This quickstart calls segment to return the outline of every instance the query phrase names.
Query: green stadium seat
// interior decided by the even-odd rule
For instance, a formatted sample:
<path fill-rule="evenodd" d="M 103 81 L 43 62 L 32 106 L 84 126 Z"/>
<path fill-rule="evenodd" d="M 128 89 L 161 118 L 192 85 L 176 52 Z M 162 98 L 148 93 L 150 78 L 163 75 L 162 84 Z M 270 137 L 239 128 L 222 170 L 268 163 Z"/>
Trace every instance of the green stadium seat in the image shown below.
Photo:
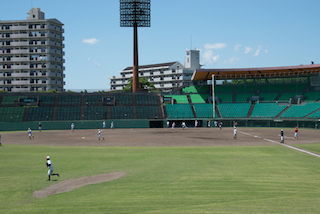
<path fill-rule="evenodd" d="M 306 116 L 316 110 L 320 109 L 320 103 L 304 103 L 306 104 L 298 105 L 293 105 L 288 108 L 280 117 L 295 118 L 301 118 Z"/>
<path fill-rule="evenodd" d="M 213 116 L 213 104 L 205 103 L 207 104 L 194 104 L 195 110 L 198 118 L 212 118 Z M 217 114 L 215 110 L 215 117 L 217 117 Z"/>
<path fill-rule="evenodd" d="M 131 106 L 111 106 L 111 115 L 112 119 L 132 119 L 134 118 L 133 113 L 133 107 Z"/>
<path fill-rule="evenodd" d="M 50 121 L 52 120 L 53 112 L 54 107 L 30 107 L 28 115 L 28 121 Z"/>
<path fill-rule="evenodd" d="M 216 92 L 215 96 L 219 98 L 220 100 L 221 98 L 221 102 L 225 103 L 229 103 L 233 102 L 233 95 L 232 93 L 224 94 L 217 94 Z"/>
<path fill-rule="evenodd" d="M 193 104 L 194 103 L 206 103 L 206 101 L 210 95 L 208 94 L 190 94 L 190 98 Z"/>
<path fill-rule="evenodd" d="M 305 100 L 308 102 L 312 102 L 316 101 L 320 99 L 320 92 L 307 92 L 307 94 L 306 92 L 304 96 L 307 98 Z"/>
<path fill-rule="evenodd" d="M 57 115 L 56 120 L 80 120 L 80 115 L 81 107 L 73 106 L 71 107 L 58 107 L 57 110 Z"/>
<path fill-rule="evenodd" d="M 276 103 L 256 103 L 252 112 L 251 117 L 268 117 L 270 118 L 275 117 L 288 106 L 286 105 L 279 105 Z"/>
<path fill-rule="evenodd" d="M 0 122 L 22 122 L 23 120 L 24 115 L 25 111 L 25 107 L 1 107 L 0 110 Z"/>
<path fill-rule="evenodd" d="M 251 104 L 249 103 L 221 103 L 218 105 L 222 117 L 225 118 L 231 118 L 242 117 L 246 117 L 250 108 Z"/>
<path fill-rule="evenodd" d="M 138 106 L 136 107 L 137 111 L 137 118 L 140 119 L 157 118 L 160 116 L 158 108 L 158 106 Z"/>
<path fill-rule="evenodd" d="M 167 112 L 168 118 L 194 118 L 194 116 L 190 105 L 188 104 L 177 104 L 173 105 L 165 105 Z"/>
<path fill-rule="evenodd" d="M 139 105 L 157 105 L 157 96 L 147 95 L 136 95 L 135 97 L 136 101 L 136 104 Z"/>
<path fill-rule="evenodd" d="M 177 101 L 177 104 L 185 104 L 189 103 L 188 100 L 187 95 L 165 95 L 165 97 L 171 97 Z"/>
<path fill-rule="evenodd" d="M 256 93 L 237 93 L 236 96 L 236 102 L 248 102 L 251 97 L 256 95 L 254 94 Z"/>

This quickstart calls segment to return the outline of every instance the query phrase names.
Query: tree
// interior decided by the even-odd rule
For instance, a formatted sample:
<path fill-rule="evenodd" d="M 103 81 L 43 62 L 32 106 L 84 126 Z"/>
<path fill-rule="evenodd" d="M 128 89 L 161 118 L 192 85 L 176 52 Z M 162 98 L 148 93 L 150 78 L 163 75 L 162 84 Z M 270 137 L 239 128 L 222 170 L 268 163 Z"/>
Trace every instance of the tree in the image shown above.
<path fill-rule="evenodd" d="M 150 92 L 149 91 L 153 92 L 157 90 L 156 89 L 155 86 L 151 83 L 149 82 L 147 78 L 139 78 L 139 90 L 142 91 L 146 91 Z M 132 83 L 133 79 L 129 79 L 128 82 L 129 84 L 121 91 L 124 92 L 131 92 L 132 90 Z"/>

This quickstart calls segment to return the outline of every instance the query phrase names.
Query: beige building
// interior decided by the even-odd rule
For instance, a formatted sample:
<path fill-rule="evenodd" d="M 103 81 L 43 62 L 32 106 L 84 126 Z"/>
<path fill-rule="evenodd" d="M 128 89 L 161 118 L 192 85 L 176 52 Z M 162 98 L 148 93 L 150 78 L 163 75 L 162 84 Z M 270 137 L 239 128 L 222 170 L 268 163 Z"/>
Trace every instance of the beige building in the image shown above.
<path fill-rule="evenodd" d="M 191 83 L 191 78 L 193 73 L 195 69 L 200 69 L 201 65 L 199 61 L 199 50 L 186 50 L 186 58 L 184 66 L 178 61 L 165 63 L 147 65 L 139 66 L 139 77 L 144 77 L 156 87 L 156 89 L 166 92 L 172 91 L 175 87 L 176 88 L 187 86 Z M 124 89 L 128 85 L 128 81 L 133 77 L 133 67 L 128 67 L 121 71 L 120 70 L 120 75 L 116 76 L 109 77 L 110 81 L 110 91 L 118 91 Z"/>
<path fill-rule="evenodd" d="M 7 21 L 0 21 L 0 90 L 5 90 L 13 92 L 29 92 L 45 90 L 48 91 L 53 89 L 59 91 L 64 91 L 63 87 L 65 84 L 64 80 L 65 76 L 63 44 L 64 39 L 63 34 L 64 32 L 62 23 L 56 19 L 45 19 L 45 13 L 38 8 L 32 8 L 28 14 L 27 20 Z"/>

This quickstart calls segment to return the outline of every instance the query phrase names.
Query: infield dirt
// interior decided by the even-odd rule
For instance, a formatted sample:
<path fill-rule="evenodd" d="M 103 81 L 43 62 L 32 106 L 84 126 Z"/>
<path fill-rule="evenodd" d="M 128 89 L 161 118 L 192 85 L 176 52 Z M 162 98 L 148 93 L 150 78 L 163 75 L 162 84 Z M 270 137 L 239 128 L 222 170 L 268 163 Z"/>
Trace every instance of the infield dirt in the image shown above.
<path fill-rule="evenodd" d="M 236 146 L 259 145 L 275 145 L 274 143 L 264 140 L 263 138 L 275 141 L 280 143 L 280 128 L 246 128 L 238 127 L 237 139 L 233 139 L 233 127 L 226 127 L 221 130 L 218 128 L 187 128 L 189 129 L 176 128 L 173 133 L 172 128 L 146 129 L 103 129 L 101 130 L 105 140 L 98 140 L 98 129 L 82 130 L 75 130 L 73 133 L 69 130 L 52 130 L 48 131 L 44 130 L 40 132 L 37 130 L 32 131 L 35 138 L 29 139 L 27 130 L 24 132 L 12 132 L 2 133 L 2 144 L 31 145 L 66 146 L 154 146 L 164 147 L 177 146 Z M 294 128 L 290 129 L 284 129 L 285 139 L 285 144 L 320 143 L 320 131 L 313 129 L 299 129 L 299 139 L 294 139 Z"/>

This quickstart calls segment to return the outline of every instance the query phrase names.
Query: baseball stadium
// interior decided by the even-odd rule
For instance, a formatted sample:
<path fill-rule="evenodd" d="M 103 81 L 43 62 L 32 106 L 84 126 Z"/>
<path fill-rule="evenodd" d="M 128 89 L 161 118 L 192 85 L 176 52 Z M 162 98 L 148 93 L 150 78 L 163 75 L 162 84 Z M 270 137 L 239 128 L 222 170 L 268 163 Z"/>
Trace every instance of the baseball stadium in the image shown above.
<path fill-rule="evenodd" d="M 4 21 L 2 27 L 2 61 L 3 81 L 0 96 L 0 213 L 31 213 L 137 213 L 152 214 L 257 213 L 319 213 L 320 203 L 320 147 L 318 126 L 320 122 L 320 64 L 277 67 L 222 69 L 203 69 L 193 68 L 191 59 L 184 77 L 177 74 L 183 66 L 179 63 L 169 63 L 171 76 L 158 69 L 162 86 L 170 85 L 174 89 L 158 92 L 141 92 L 139 82 L 138 48 L 137 27 L 150 27 L 150 0 L 134 1 L 120 0 L 120 27 L 133 27 L 134 42 L 133 67 L 124 70 L 120 78 L 114 77 L 112 89 L 116 90 L 126 82 L 127 75 L 132 71 L 132 93 L 116 91 L 91 93 L 64 92 L 63 24 L 55 19 L 44 20 L 44 11 L 33 7 L 26 22 Z M 38 91 L 50 92 L 52 88 L 57 93 L 43 93 Z"/>
<path fill-rule="evenodd" d="M 320 109 L 319 77 L 320 65 L 313 65 L 246 69 L 205 69 L 195 70 L 192 79 L 194 84 L 180 88 L 169 93 L 2 93 L 0 99 L 1 141 L 0 154 L 1 182 L 0 187 L 1 213 L 41 213 L 45 212 L 56 213 L 317 213 L 319 209 L 320 191 L 316 187 L 320 185 L 320 150 L 318 125 Z M 55 173 L 48 182 L 44 163 L 48 155 L 51 158 Z M 280 143 L 280 129 L 284 130 L 284 143 Z M 236 140 L 233 135 L 235 121 L 238 123 Z M 214 121 L 222 122 L 223 126 L 217 129 L 214 125 Z M 299 137 L 294 138 L 294 128 L 299 127 Z M 98 138 L 98 129 L 102 131 L 103 139 Z M 32 134 L 28 136 L 27 128 L 32 129 Z M 74 130 L 70 130 L 70 124 L 74 124 Z M 182 122 L 186 123 L 186 128 L 181 127 Z M 176 123 L 176 128 L 172 129 L 172 123 Z M 199 122 L 195 128 L 195 121 Z M 111 122 L 115 126 L 110 128 Z"/>

